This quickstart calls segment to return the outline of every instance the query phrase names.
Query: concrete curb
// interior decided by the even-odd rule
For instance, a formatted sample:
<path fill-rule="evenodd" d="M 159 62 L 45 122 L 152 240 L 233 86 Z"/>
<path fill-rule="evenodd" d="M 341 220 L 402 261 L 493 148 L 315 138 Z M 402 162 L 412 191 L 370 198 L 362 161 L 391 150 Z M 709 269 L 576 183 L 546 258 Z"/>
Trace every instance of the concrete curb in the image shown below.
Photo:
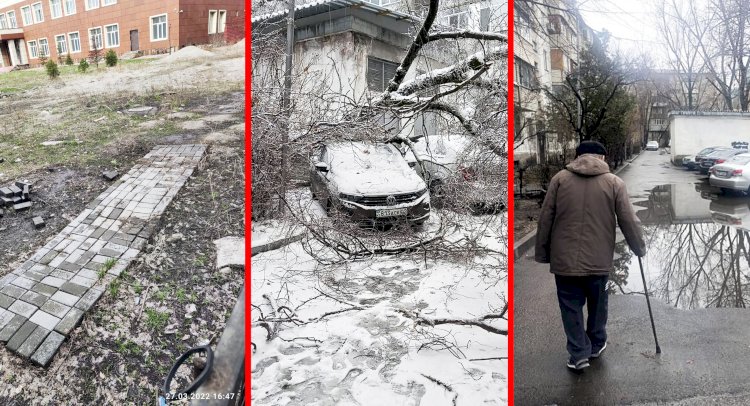
<path fill-rule="evenodd" d="M 536 230 L 535 230 L 523 236 L 517 243 L 514 243 L 513 252 L 513 257 L 514 261 L 522 256 L 530 249 L 535 246 L 536 234 Z M 642 152 L 640 152 L 630 160 L 625 162 L 622 166 L 612 173 L 616 175 L 627 167 L 632 162 L 639 157 Z"/>

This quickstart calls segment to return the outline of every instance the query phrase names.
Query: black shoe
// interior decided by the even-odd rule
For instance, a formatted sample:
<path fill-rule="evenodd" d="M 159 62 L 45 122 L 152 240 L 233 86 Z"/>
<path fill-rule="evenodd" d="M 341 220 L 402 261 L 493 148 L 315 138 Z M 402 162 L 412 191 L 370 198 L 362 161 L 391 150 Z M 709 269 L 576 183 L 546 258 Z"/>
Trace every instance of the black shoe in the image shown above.
<path fill-rule="evenodd" d="M 600 357 L 606 348 L 607 346 L 606 341 L 603 346 L 597 351 L 592 353 L 590 356 L 590 358 L 595 359 Z"/>
<path fill-rule="evenodd" d="M 567 367 L 570 369 L 578 371 L 588 367 L 590 366 L 589 361 L 588 359 L 584 359 L 576 361 L 574 361 L 571 357 L 567 363 Z"/>

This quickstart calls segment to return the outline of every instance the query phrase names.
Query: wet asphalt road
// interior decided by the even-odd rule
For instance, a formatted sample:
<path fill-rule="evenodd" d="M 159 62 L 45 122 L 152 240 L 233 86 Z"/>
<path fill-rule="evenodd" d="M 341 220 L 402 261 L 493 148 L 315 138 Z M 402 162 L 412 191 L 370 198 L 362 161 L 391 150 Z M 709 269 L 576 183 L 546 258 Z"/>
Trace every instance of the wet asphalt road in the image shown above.
<path fill-rule="evenodd" d="M 610 310 L 608 347 L 602 358 L 592 361 L 592 366 L 579 374 L 571 372 L 564 366 L 568 356 L 555 293 L 554 280 L 546 265 L 534 263 L 530 252 L 516 260 L 514 270 L 514 397 L 516 405 L 551 405 L 671 404 L 686 405 L 750 404 L 750 310 L 731 308 L 682 310 L 656 299 L 652 303 L 662 354 L 656 355 L 645 300 L 642 295 L 616 295 L 610 297 Z M 618 174 L 626 181 L 632 202 L 645 200 L 655 186 L 670 183 L 683 184 L 690 188 L 702 177 L 672 166 L 667 155 L 646 151 Z"/>

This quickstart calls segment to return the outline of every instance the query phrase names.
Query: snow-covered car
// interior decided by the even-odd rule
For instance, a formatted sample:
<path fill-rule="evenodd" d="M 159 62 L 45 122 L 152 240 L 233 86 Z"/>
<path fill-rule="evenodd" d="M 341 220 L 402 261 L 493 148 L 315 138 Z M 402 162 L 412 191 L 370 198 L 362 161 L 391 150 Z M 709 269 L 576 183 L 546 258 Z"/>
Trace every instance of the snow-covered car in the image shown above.
<path fill-rule="evenodd" d="M 656 151 L 659 149 L 659 143 L 656 141 L 649 141 L 646 145 L 646 150 L 649 151 L 649 150 Z"/>
<path fill-rule="evenodd" d="M 502 197 L 505 183 L 501 175 L 502 168 L 499 156 L 479 145 L 466 136 L 456 134 L 448 135 L 430 135 L 414 143 L 414 148 L 421 164 L 417 164 L 414 154 L 408 151 L 405 156 L 414 169 L 427 183 L 433 196 L 437 199 L 446 197 L 446 194 L 452 194 L 453 200 L 464 205 L 474 214 L 497 213 L 505 208 Z"/>
<path fill-rule="evenodd" d="M 403 221 L 419 225 L 429 219 L 431 207 L 427 184 L 410 167 L 398 149 L 390 144 L 362 142 L 338 142 L 324 145 L 313 152 L 310 164 L 311 190 L 313 197 L 319 201 L 327 211 L 337 210 L 349 216 L 354 220 L 371 224 L 387 224 Z"/>
<path fill-rule="evenodd" d="M 746 153 L 742 153 L 734 156 L 721 163 L 714 165 L 710 170 L 709 183 L 713 186 L 718 187 L 723 191 L 740 191 L 750 193 L 750 154 Z"/>

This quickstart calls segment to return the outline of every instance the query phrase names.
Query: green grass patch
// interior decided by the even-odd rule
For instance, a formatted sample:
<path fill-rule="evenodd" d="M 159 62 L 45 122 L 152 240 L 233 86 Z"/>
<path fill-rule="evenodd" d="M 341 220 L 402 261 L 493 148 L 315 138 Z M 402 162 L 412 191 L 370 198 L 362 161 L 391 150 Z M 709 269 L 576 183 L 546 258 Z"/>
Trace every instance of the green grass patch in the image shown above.
<path fill-rule="evenodd" d="M 160 312 L 154 309 L 146 309 L 146 325 L 150 328 L 154 330 L 161 330 L 165 327 L 167 322 L 169 318 L 169 313 L 165 312 Z"/>

